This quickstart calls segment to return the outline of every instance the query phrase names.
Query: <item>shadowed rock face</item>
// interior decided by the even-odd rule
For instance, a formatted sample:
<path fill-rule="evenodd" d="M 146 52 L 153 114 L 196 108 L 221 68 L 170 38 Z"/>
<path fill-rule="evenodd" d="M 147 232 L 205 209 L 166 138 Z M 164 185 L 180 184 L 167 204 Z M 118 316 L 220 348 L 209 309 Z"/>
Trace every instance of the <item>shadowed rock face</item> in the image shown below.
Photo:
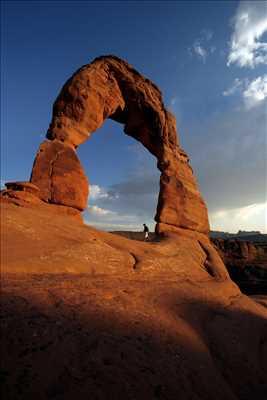
<path fill-rule="evenodd" d="M 47 140 L 41 144 L 34 163 L 31 178 L 31 182 L 40 188 L 42 199 L 49 202 L 73 207 L 79 209 L 83 209 L 87 206 L 88 188 L 87 179 L 74 150 L 83 143 L 102 125 L 106 118 L 110 118 L 124 125 L 124 132 L 142 143 L 158 160 L 158 167 L 161 172 L 159 197 L 156 216 L 157 226 L 157 232 L 175 231 L 183 228 L 208 234 L 209 226 L 206 206 L 198 190 L 196 181 L 187 155 L 180 147 L 177 140 L 176 123 L 174 116 L 165 109 L 160 91 L 152 82 L 141 75 L 128 63 L 114 56 L 104 56 L 96 59 L 90 64 L 83 66 L 66 82 L 54 104 L 52 121 L 47 133 Z"/>
<path fill-rule="evenodd" d="M 230 274 L 231 278 L 236 282 L 245 293 L 267 293 L 267 242 L 261 242 L 255 243 L 247 241 L 234 239 L 212 239 L 212 241 L 215 245 Z"/>
<path fill-rule="evenodd" d="M 236 285 L 231 281 L 221 260 L 206 235 L 181 228 L 181 234 L 168 234 L 154 242 L 141 242 L 98 231 L 58 212 L 61 206 L 42 202 L 38 205 L 11 202 L 6 195 L 1 200 L 2 259 L 2 299 L 1 326 L 2 330 L 1 367 L 2 399 L 36 400 L 68 400 L 79 399 L 106 400 L 111 399 L 126 400 L 212 400 L 247 400 L 267 398 L 267 311 L 263 297 L 258 304 L 241 293 Z"/>

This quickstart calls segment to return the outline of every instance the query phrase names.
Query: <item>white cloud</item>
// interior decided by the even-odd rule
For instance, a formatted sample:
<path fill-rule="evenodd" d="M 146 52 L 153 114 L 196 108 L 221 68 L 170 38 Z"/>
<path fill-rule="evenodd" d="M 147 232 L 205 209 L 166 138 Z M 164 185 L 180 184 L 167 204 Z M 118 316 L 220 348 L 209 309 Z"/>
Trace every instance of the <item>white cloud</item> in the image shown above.
<path fill-rule="evenodd" d="M 264 75 L 258 77 L 251 81 L 248 79 L 242 79 L 236 78 L 233 83 L 232 86 L 223 92 L 223 96 L 230 96 L 240 92 L 246 109 L 250 109 L 261 104 L 263 100 L 267 97 L 267 74 Z"/>
<path fill-rule="evenodd" d="M 90 186 L 89 189 L 92 195 L 92 186 L 96 186 L 93 189 L 93 198 L 89 195 L 89 206 L 84 213 L 84 218 L 86 222 L 92 226 L 107 230 L 123 229 L 124 230 L 142 230 L 142 224 L 145 223 L 153 230 L 155 223 L 153 220 L 156 210 L 159 185 L 159 172 L 156 165 L 156 159 L 138 142 L 129 145 L 129 150 L 131 150 L 136 161 L 135 166 L 125 177 L 121 182 L 113 184 L 108 187 L 104 187 L 97 184 Z"/>
<path fill-rule="evenodd" d="M 139 216 L 135 214 L 126 214 L 102 208 L 96 205 L 88 207 L 88 208 L 84 215 L 85 223 L 86 223 L 97 228 L 109 231 L 114 230 L 129 230 L 142 231 L 144 222 L 147 223 L 151 231 L 153 230 L 155 225 L 154 221 L 150 218 L 144 218 L 143 216 Z"/>
<path fill-rule="evenodd" d="M 252 204 L 248 206 L 239 208 L 231 209 L 222 209 L 217 211 L 210 214 L 211 229 L 216 230 L 232 232 L 237 232 L 237 227 L 241 230 L 259 230 L 263 233 L 267 233 L 267 202 Z"/>
<path fill-rule="evenodd" d="M 109 231 L 140 231 L 138 232 L 142 231 L 142 225 L 140 224 L 131 224 L 127 223 L 123 224 L 114 222 L 97 222 L 89 220 L 86 220 L 85 223 L 87 223 L 92 226 L 100 230 Z"/>
<path fill-rule="evenodd" d="M 89 188 L 90 198 L 93 200 L 101 199 L 106 198 L 110 197 L 109 196 L 105 189 L 101 187 L 98 185 L 90 185 Z"/>
<path fill-rule="evenodd" d="M 267 1 L 240 1 L 234 20 L 234 31 L 231 38 L 230 49 L 227 65 L 235 64 L 241 67 L 248 67 L 253 68 L 258 65 L 263 64 L 267 64 L 267 43 L 260 40 L 265 32 L 267 31 Z"/>
<path fill-rule="evenodd" d="M 99 207 L 95 205 L 91 205 L 93 206 L 89 206 L 88 209 L 89 213 L 94 215 L 97 216 L 107 216 L 116 215 L 116 213 L 110 210 Z"/>
<path fill-rule="evenodd" d="M 213 37 L 213 32 L 209 30 L 202 30 L 199 37 L 194 42 L 192 46 L 188 49 L 190 54 L 192 55 L 194 54 L 201 60 L 205 63 L 208 56 L 208 55 L 213 53 L 217 50 L 215 46 L 210 44 L 210 42 Z"/>
<path fill-rule="evenodd" d="M 238 78 L 236 78 L 233 83 L 231 87 L 230 87 L 226 90 L 223 92 L 223 96 L 228 96 L 232 95 L 237 92 L 237 91 L 240 87 L 242 85 L 242 81 Z"/>
<path fill-rule="evenodd" d="M 253 216 L 253 218 L 260 214 L 261 214 L 264 212 L 266 216 L 267 206 L 267 201 L 266 203 L 254 204 L 244 207 L 239 209 L 237 213 L 237 218 L 238 218 L 243 221 L 247 221 L 251 219 Z"/>
<path fill-rule="evenodd" d="M 264 100 L 267 96 L 267 74 L 266 74 L 255 79 L 248 84 L 246 89 L 243 93 L 243 97 L 245 104 L 248 109 L 256 106 Z"/>
<path fill-rule="evenodd" d="M 195 52 L 203 61 L 204 63 L 206 60 L 207 56 L 207 52 L 204 47 L 203 48 L 199 42 L 195 42 L 197 43 L 194 43 L 193 48 Z"/>

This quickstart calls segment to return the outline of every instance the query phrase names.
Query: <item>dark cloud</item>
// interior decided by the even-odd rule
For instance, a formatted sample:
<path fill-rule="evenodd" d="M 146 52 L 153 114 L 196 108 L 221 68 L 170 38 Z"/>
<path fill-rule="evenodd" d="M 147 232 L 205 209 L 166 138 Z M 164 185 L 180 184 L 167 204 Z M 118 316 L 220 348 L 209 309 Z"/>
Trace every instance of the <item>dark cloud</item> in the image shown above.
<path fill-rule="evenodd" d="M 118 213 L 129 214 L 133 214 L 143 218 L 148 217 L 152 217 L 153 219 L 156 210 L 159 187 L 159 172 L 153 171 L 152 167 L 149 171 L 145 171 L 142 175 L 138 173 L 132 175 L 129 179 L 117 184 L 111 186 L 108 191 L 108 198 L 100 199 L 98 203 L 100 207 L 112 209 Z"/>
<path fill-rule="evenodd" d="M 135 154 L 136 162 L 136 168 L 122 181 L 103 189 L 107 195 L 106 197 L 91 199 L 89 202 L 91 206 L 95 204 L 102 209 L 112 211 L 114 214 L 106 214 L 99 212 L 98 216 L 93 210 L 89 210 L 88 220 L 90 223 L 100 227 L 100 223 L 104 224 L 106 229 L 121 229 L 124 224 L 124 229 L 142 229 L 142 223 L 147 222 L 152 230 L 154 223 L 154 218 L 156 211 L 159 188 L 159 183 L 160 173 L 156 166 L 156 160 L 140 143 L 130 147 Z"/>
<path fill-rule="evenodd" d="M 266 117 L 264 107 L 259 107 L 247 112 L 240 110 L 235 110 L 214 117 L 199 125 L 181 127 L 181 138 L 184 147 L 191 157 L 193 168 L 198 180 L 201 191 L 207 203 L 210 214 L 216 211 L 243 207 L 256 203 L 266 202 Z M 107 189 L 108 197 L 97 200 L 97 205 L 104 209 L 112 210 L 115 214 L 112 218 L 115 223 L 124 222 L 139 223 L 143 220 L 152 220 L 156 210 L 159 187 L 159 180 L 160 174 L 156 167 L 155 161 L 143 147 L 135 148 L 138 154 L 138 161 L 136 169 L 128 178 L 122 182 L 113 184 Z M 183 132 L 189 132 L 186 137 Z"/>
<path fill-rule="evenodd" d="M 262 106 L 249 111 L 241 110 L 233 111 L 212 119 L 199 127 L 191 127 L 191 132 L 189 137 L 185 138 L 186 150 L 189 152 L 192 159 L 192 164 L 198 179 L 201 190 L 208 204 L 209 211 L 224 209 L 243 207 L 255 203 L 261 203 L 266 201 L 267 191 L 266 182 L 266 110 L 263 104 Z"/>
<path fill-rule="evenodd" d="M 155 189 L 158 185 L 158 177 L 156 173 L 154 174 L 151 173 L 149 174 L 144 173 L 142 176 L 134 176 L 127 181 L 121 182 L 122 183 L 112 185 L 108 192 L 112 196 L 120 195 L 121 196 L 127 196 L 127 197 L 132 195 L 137 196 L 142 195 L 150 195 L 155 192 Z"/>

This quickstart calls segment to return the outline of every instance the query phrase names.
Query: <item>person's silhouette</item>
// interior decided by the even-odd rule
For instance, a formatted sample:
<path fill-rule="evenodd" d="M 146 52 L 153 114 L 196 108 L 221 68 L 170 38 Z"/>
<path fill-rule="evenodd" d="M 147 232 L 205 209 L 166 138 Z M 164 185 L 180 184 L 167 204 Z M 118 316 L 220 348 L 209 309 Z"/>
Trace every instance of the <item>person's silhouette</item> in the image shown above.
<path fill-rule="evenodd" d="M 149 239 L 149 229 L 146 224 L 143 224 L 144 228 L 144 231 L 142 231 L 146 234 L 145 235 L 144 239 L 145 241 Z"/>

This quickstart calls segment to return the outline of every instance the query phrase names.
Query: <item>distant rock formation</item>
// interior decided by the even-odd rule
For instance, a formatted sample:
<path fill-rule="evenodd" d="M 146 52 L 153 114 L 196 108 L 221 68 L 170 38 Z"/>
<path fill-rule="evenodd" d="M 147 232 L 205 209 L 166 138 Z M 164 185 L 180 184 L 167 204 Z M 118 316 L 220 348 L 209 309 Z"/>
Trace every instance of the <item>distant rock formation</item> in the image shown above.
<path fill-rule="evenodd" d="M 255 235 L 259 235 L 262 233 L 259 231 L 244 231 L 240 230 L 237 232 L 237 236 L 246 236 Z"/>
<path fill-rule="evenodd" d="M 215 239 L 232 239 L 243 240 L 251 242 L 267 242 L 267 234 L 264 234 L 259 231 L 240 231 L 240 230 L 236 233 L 232 233 L 221 231 L 213 231 L 211 230 L 209 234 L 210 238 Z"/>
<path fill-rule="evenodd" d="M 262 293 L 267 291 L 267 241 L 255 243 L 248 241 L 233 239 L 212 239 L 212 243 L 214 244 L 225 264 L 231 277 L 240 287 L 245 293 L 254 293 L 258 291 Z"/>
<path fill-rule="evenodd" d="M 96 59 L 91 63 L 80 68 L 64 85 L 54 104 L 52 120 L 46 136 L 47 140 L 41 144 L 34 162 L 30 181 L 40 188 L 40 196 L 45 201 L 75 208 L 81 210 L 87 208 L 88 184 L 87 179 L 76 154 L 75 149 L 84 142 L 102 125 L 106 118 L 110 118 L 124 125 L 124 132 L 142 143 L 158 160 L 158 167 L 161 172 L 159 196 L 156 217 L 157 225 L 156 229 L 158 233 L 186 229 L 206 234 L 210 231 L 207 210 L 198 188 L 187 154 L 182 150 L 177 141 L 176 122 L 174 117 L 164 106 L 161 93 L 156 85 L 136 71 L 131 65 L 115 56 L 103 56 Z"/>
<path fill-rule="evenodd" d="M 236 262 L 240 260 L 242 262 L 254 261 L 263 257 L 265 253 L 263 248 L 257 246 L 251 242 L 247 241 L 242 241 L 234 239 L 212 239 L 212 241 L 216 246 L 224 259 L 228 261 L 232 260 L 232 262 Z"/>

